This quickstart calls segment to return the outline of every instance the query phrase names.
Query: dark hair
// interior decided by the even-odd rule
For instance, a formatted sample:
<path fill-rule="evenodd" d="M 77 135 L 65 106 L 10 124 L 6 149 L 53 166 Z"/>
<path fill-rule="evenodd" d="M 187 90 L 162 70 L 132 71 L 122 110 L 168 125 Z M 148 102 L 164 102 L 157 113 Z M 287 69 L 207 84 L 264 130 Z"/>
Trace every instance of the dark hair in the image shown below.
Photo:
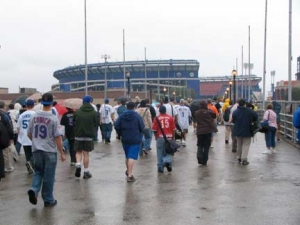
<path fill-rule="evenodd" d="M 238 105 L 241 106 L 245 106 L 246 102 L 244 99 L 241 99 L 238 101 Z"/>
<path fill-rule="evenodd" d="M 159 109 L 159 111 L 161 114 L 165 114 L 166 112 L 166 107 L 163 105 L 161 105 Z"/>
<path fill-rule="evenodd" d="M 14 109 L 14 103 L 13 105 L 12 103 L 8 105 L 9 110 L 10 109 Z"/>
<path fill-rule="evenodd" d="M 131 110 L 135 108 L 135 103 L 133 102 L 128 102 L 126 106 L 127 106 L 127 109 Z"/>
<path fill-rule="evenodd" d="M 140 105 L 140 107 L 146 107 L 146 101 L 145 100 L 141 100 Z"/>
<path fill-rule="evenodd" d="M 267 107 L 267 109 L 273 109 L 273 105 L 272 104 L 268 104 Z"/>
<path fill-rule="evenodd" d="M 169 101 L 169 100 L 168 96 L 165 96 L 163 100 L 163 103 L 168 103 Z"/>

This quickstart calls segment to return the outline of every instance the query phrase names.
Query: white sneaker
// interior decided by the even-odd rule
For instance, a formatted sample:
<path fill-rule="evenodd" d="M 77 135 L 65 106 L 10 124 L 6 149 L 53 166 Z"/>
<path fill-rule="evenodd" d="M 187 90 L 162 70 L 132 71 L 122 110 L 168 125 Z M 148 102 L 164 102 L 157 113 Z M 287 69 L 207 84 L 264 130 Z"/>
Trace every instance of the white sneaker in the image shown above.
<path fill-rule="evenodd" d="M 5 168 L 5 172 L 13 172 L 14 171 L 14 167 L 8 167 L 10 168 Z"/>
<path fill-rule="evenodd" d="M 278 152 L 274 149 L 271 149 L 271 151 L 274 155 L 275 154 Z"/>
<path fill-rule="evenodd" d="M 185 141 L 181 141 L 183 142 L 181 143 L 183 147 L 186 147 L 186 142 Z"/>
<path fill-rule="evenodd" d="M 264 151 L 263 150 L 262 154 L 272 154 L 271 150 L 268 149 Z"/>

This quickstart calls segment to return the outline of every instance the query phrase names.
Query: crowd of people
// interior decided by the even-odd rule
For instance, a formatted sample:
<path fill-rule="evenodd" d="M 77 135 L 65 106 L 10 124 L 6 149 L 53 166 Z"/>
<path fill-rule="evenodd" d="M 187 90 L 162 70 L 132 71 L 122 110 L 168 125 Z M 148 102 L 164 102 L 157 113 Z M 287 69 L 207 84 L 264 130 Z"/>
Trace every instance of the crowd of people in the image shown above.
<path fill-rule="evenodd" d="M 13 160 L 17 160 L 22 145 L 24 150 L 26 161 L 26 167 L 29 174 L 33 174 L 31 187 L 28 191 L 29 201 L 33 204 L 37 204 L 37 197 L 41 190 L 45 208 L 55 206 L 57 202 L 53 195 L 53 191 L 58 154 L 61 161 L 66 161 L 66 156 L 63 142 L 67 142 L 70 159 L 70 166 L 75 166 L 75 177 L 86 179 L 92 178 L 92 174 L 89 169 L 89 154 L 94 148 L 95 141 L 98 142 L 98 136 L 101 136 L 103 144 L 111 144 L 111 134 L 115 130 L 117 139 L 120 140 L 125 154 L 125 174 L 127 182 L 133 182 L 137 179 L 133 176 L 134 168 L 134 162 L 140 157 L 152 150 L 151 143 L 154 136 L 156 143 L 157 167 L 158 173 L 164 173 L 165 167 L 168 172 L 172 172 L 173 165 L 172 160 L 172 155 L 166 152 L 166 138 L 176 140 L 181 146 L 186 147 L 186 136 L 192 123 L 197 140 L 197 149 L 196 158 L 199 165 L 206 166 L 209 158 L 209 151 L 213 142 L 214 134 L 218 132 L 218 125 L 224 124 L 225 128 L 224 139 L 225 145 L 229 144 L 231 139 L 232 151 L 236 154 L 237 162 L 245 166 L 249 164 L 248 155 L 251 139 L 254 135 L 250 127 L 251 123 L 258 120 L 258 115 L 254 106 L 241 99 L 234 103 L 227 98 L 222 106 L 220 102 L 209 99 L 197 102 L 196 108 L 192 109 L 190 103 L 181 98 L 177 104 L 174 99 L 166 97 L 154 107 L 148 99 L 141 100 L 137 95 L 134 102 L 122 98 L 115 107 L 110 104 L 109 99 L 105 99 L 103 104 L 94 105 L 92 97 L 88 95 L 83 97 L 81 107 L 75 110 L 67 107 L 67 111 L 59 119 L 57 111 L 52 106 L 56 104 L 51 93 L 45 93 L 40 101 L 41 107 L 34 111 L 36 101 L 29 99 L 24 103 L 22 108 L 17 109 L 11 104 L 6 113 L 4 101 L 0 101 L 0 137 L 7 130 L 7 144 L 0 138 L 0 179 L 5 177 L 5 173 L 13 171 Z M 276 133 L 280 125 L 279 116 L 280 108 L 274 100 L 267 108 L 262 118 L 263 121 L 268 121 L 269 129 L 265 134 L 266 150 L 263 154 L 276 154 Z"/>

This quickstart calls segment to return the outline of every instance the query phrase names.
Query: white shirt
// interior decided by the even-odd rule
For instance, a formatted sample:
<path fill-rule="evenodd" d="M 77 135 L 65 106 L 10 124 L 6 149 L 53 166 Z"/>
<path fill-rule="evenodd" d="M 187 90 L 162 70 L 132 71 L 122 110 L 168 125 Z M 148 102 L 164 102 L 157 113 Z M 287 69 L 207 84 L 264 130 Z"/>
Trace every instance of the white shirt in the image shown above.
<path fill-rule="evenodd" d="M 175 108 L 178 110 L 178 122 L 179 126 L 183 129 L 188 129 L 189 125 L 189 117 L 191 117 L 191 113 L 190 109 L 186 106 L 182 105 L 179 106 Z"/>
<path fill-rule="evenodd" d="M 114 115 L 114 120 L 116 121 L 117 120 L 119 116 L 117 112 L 118 108 L 122 105 L 117 105 L 113 107 L 114 109 L 115 114 Z"/>
<path fill-rule="evenodd" d="M 163 104 L 166 108 L 166 114 L 167 114 L 173 117 L 174 119 L 177 114 L 178 116 L 178 112 L 175 107 L 170 104 L 171 103 L 165 103 L 167 104 Z"/>
<path fill-rule="evenodd" d="M 31 140 L 28 138 L 27 133 L 28 125 L 30 120 L 36 113 L 36 112 L 32 110 L 28 110 L 24 112 L 23 112 L 19 117 L 17 124 L 17 128 L 19 132 L 18 137 L 18 142 L 22 144 L 24 146 L 31 146 L 32 144 Z"/>
<path fill-rule="evenodd" d="M 105 124 L 111 123 L 113 122 L 112 119 L 112 114 L 114 114 L 115 113 L 114 108 L 110 105 L 106 104 L 102 104 L 100 110 L 99 109 L 100 113 L 100 121 Z"/>

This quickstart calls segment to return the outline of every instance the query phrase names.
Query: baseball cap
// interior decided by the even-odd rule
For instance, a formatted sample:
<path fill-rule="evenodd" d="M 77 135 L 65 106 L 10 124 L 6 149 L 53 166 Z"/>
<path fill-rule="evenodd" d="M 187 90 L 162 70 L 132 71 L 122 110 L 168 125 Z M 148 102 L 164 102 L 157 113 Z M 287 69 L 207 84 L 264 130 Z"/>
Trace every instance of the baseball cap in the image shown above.
<path fill-rule="evenodd" d="M 109 103 L 109 99 L 105 99 L 105 104 Z"/>
<path fill-rule="evenodd" d="M 165 114 L 166 112 L 166 107 L 163 105 L 161 105 L 159 109 L 159 111 L 161 114 Z"/>
<path fill-rule="evenodd" d="M 93 99 L 91 96 L 87 95 L 83 97 L 83 103 L 91 103 Z"/>
<path fill-rule="evenodd" d="M 47 106 L 51 105 L 53 101 L 53 95 L 50 93 L 46 93 L 42 95 L 41 104 Z"/>
<path fill-rule="evenodd" d="M 34 100 L 30 99 L 29 98 L 26 102 L 26 106 L 29 107 L 30 107 L 34 106 L 35 102 Z"/>

